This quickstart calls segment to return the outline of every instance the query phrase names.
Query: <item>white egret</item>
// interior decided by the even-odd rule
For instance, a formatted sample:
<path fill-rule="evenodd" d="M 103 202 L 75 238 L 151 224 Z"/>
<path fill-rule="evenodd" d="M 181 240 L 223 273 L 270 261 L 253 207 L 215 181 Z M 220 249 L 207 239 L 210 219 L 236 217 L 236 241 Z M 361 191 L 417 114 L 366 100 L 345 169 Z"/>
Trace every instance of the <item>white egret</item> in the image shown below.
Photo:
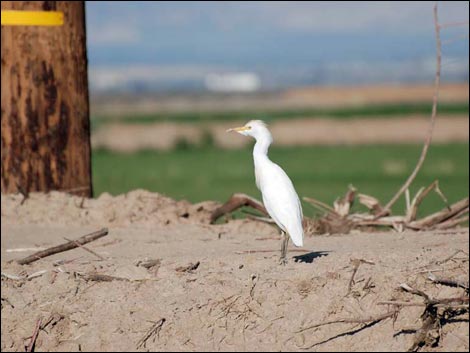
<path fill-rule="evenodd" d="M 301 204 L 298 196 L 290 179 L 281 167 L 271 161 L 268 156 L 268 150 L 273 140 L 272 136 L 265 123 L 260 120 L 252 120 L 243 126 L 227 130 L 227 132 L 234 131 L 246 136 L 253 137 L 256 141 L 253 151 L 256 185 L 261 192 L 264 205 L 268 213 L 281 230 L 281 255 L 280 262 L 284 265 L 287 261 L 287 251 L 289 235 L 296 247 L 303 246 L 303 231 L 302 220 L 303 218 Z"/>

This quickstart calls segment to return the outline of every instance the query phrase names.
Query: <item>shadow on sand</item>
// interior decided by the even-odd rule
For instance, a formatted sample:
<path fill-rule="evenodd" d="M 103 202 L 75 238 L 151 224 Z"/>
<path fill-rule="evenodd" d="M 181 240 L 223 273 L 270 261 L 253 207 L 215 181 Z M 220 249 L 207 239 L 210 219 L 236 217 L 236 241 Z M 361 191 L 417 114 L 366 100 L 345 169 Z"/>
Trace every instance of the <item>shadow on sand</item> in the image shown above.
<path fill-rule="evenodd" d="M 312 252 L 301 255 L 296 256 L 292 257 L 296 260 L 293 261 L 298 262 L 311 263 L 315 260 L 314 259 L 325 256 L 329 256 L 327 255 L 332 251 L 319 251 L 317 252 Z"/>

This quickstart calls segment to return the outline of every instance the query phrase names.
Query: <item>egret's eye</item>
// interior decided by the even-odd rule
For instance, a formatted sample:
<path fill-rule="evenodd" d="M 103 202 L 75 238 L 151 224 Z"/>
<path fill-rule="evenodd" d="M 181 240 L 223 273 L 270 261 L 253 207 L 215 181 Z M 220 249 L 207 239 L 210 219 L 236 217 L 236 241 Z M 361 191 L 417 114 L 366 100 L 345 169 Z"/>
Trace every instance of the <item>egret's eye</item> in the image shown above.
<path fill-rule="evenodd" d="M 250 126 L 246 126 L 246 127 L 247 130 L 251 130 L 253 128 Z"/>

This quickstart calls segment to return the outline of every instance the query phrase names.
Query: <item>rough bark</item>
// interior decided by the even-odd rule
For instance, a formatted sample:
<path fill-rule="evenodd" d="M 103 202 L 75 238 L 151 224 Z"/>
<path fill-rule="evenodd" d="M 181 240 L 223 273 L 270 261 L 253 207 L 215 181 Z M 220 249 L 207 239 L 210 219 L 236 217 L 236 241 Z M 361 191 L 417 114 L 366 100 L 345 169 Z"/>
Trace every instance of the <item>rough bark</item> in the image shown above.
<path fill-rule="evenodd" d="M 85 18 L 84 1 L 1 1 L 1 10 L 60 11 L 64 12 L 64 26 L 1 26 L 1 54 L 2 58 L 1 73 L 2 80 L 1 95 L 1 188 L 2 193 L 60 190 L 73 190 L 77 195 L 92 196 L 91 176 L 90 133 L 87 69 Z"/>

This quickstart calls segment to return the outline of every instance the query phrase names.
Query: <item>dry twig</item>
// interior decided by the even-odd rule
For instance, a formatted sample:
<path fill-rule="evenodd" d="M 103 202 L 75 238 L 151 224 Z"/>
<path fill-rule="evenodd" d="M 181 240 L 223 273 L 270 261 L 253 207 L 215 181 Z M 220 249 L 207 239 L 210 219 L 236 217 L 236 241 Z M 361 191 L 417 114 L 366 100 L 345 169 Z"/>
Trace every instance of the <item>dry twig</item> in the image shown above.
<path fill-rule="evenodd" d="M 89 273 L 82 276 L 85 280 L 90 281 L 101 281 L 108 282 L 116 280 L 119 281 L 130 281 L 128 280 L 130 279 L 113 276 L 95 273 Z"/>
<path fill-rule="evenodd" d="M 393 318 L 398 314 L 398 310 L 392 310 L 380 315 L 361 318 L 346 318 L 328 321 L 309 326 L 294 332 L 296 333 L 300 333 L 308 330 L 327 325 L 338 323 L 343 323 L 364 324 L 368 324 L 368 323 L 381 321 L 388 318 Z"/>
<path fill-rule="evenodd" d="M 433 274 L 434 273 L 429 273 L 427 278 L 431 281 L 435 283 L 437 283 L 453 287 L 458 287 L 462 288 L 466 291 L 468 292 L 469 291 L 469 287 L 468 283 L 466 283 L 448 278 L 443 277 L 439 277 Z"/>
<path fill-rule="evenodd" d="M 196 270 L 199 266 L 200 265 L 200 261 L 195 262 L 197 263 L 190 263 L 189 265 L 185 266 L 177 267 L 175 270 L 175 271 L 180 272 L 192 272 Z"/>
<path fill-rule="evenodd" d="M 307 202 L 313 206 L 323 211 L 336 213 L 336 211 L 331 207 L 325 203 L 323 203 L 323 202 L 310 197 L 303 197 L 303 200 Z"/>
<path fill-rule="evenodd" d="M 104 228 L 94 232 L 83 236 L 75 240 L 67 242 L 67 243 L 52 247 L 42 251 L 37 252 L 23 259 L 17 260 L 18 263 L 22 265 L 31 263 L 45 257 L 49 256 L 76 248 L 82 245 L 90 242 L 100 238 L 108 234 L 108 228 Z"/>
<path fill-rule="evenodd" d="M 354 283 L 354 279 L 359 267 L 362 263 L 374 265 L 376 264 L 374 262 L 363 259 L 351 259 L 351 263 L 354 265 L 352 275 L 348 284 L 348 294 L 351 292 L 352 286 Z"/>
<path fill-rule="evenodd" d="M 75 240 L 71 240 L 65 237 L 63 237 L 64 239 L 70 242 L 74 242 L 77 246 L 90 253 L 94 255 L 100 259 L 101 260 L 105 260 L 105 258 L 100 255 L 87 247 L 81 244 L 77 241 Z"/>
<path fill-rule="evenodd" d="M 136 349 L 142 348 L 143 346 L 145 349 L 147 340 L 151 338 L 153 336 L 158 336 L 161 329 L 166 320 L 167 319 L 163 318 L 154 323 L 154 324 L 146 334 L 138 341 L 136 345 Z"/>
<path fill-rule="evenodd" d="M 37 320 L 35 328 L 32 335 L 30 342 L 26 348 L 26 352 L 33 352 L 34 348 L 39 332 L 41 325 L 42 318 L 41 317 Z"/>

